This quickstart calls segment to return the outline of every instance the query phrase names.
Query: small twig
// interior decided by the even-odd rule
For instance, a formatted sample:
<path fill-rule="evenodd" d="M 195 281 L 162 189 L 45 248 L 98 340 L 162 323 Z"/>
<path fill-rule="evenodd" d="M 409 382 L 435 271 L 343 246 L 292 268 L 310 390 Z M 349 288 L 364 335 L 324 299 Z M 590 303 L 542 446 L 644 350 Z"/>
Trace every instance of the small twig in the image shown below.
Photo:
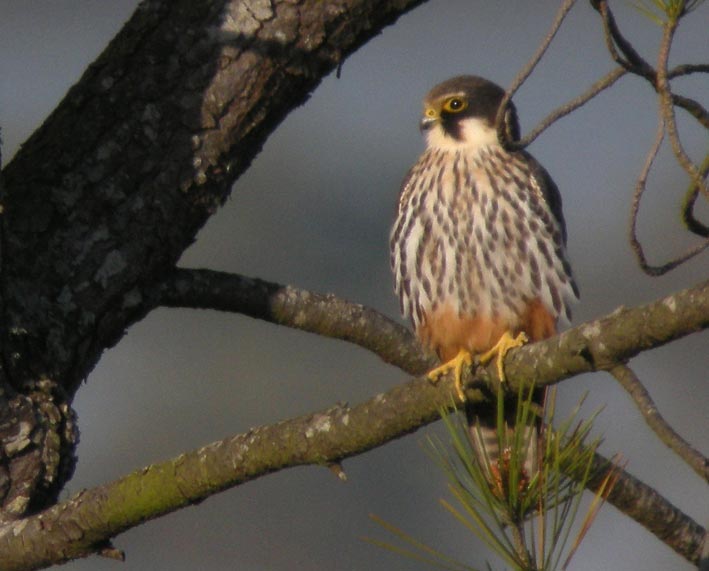
<path fill-rule="evenodd" d="M 697 73 L 709 73 L 709 64 L 682 64 L 675 67 L 668 71 L 667 75 L 669 79 L 673 78 L 692 74 Z"/>
<path fill-rule="evenodd" d="M 659 438 L 666 445 L 685 461 L 691 468 L 707 481 L 709 481 L 709 460 L 682 438 L 662 417 L 650 395 L 632 369 L 626 365 L 620 364 L 608 370 L 611 374 L 628 393 L 649 426 Z"/>
<path fill-rule="evenodd" d="M 534 569 L 531 556 L 528 550 L 524 537 L 524 522 L 520 523 L 514 523 L 509 528 L 512 536 L 514 548 L 518 559 L 521 564 L 523 569 L 533 570 Z"/>
<path fill-rule="evenodd" d="M 660 112 L 666 124 L 667 133 L 674 153 L 679 163 L 689 175 L 693 182 L 705 196 L 709 199 L 709 188 L 704 184 L 698 168 L 693 163 L 684 150 L 678 133 L 671 90 L 667 74 L 667 68 L 671 46 L 678 23 L 678 19 L 669 18 L 663 25 L 663 34 L 658 57 L 656 77 L 656 86 L 660 101 Z"/>
<path fill-rule="evenodd" d="M 125 552 L 115 547 L 110 541 L 107 541 L 97 546 L 96 556 L 97 555 L 104 558 L 111 559 L 116 561 L 125 562 Z"/>
<path fill-rule="evenodd" d="M 559 29 L 563 21 L 575 2 L 575 0 L 564 0 L 557 13 L 550 30 L 532 57 L 524 67 L 517 75 L 510 86 L 507 90 L 498 109 L 495 122 L 498 139 L 504 147 L 514 151 L 523 148 L 515 141 L 509 140 L 509 135 L 506 131 L 504 117 L 509 103 L 512 97 L 532 72 L 547 50 L 549 46 Z"/>
<path fill-rule="evenodd" d="M 339 462 L 333 462 L 328 464 L 328 468 L 340 481 L 345 482 L 347 481 L 347 476 L 345 472 L 341 463 Z"/>
<path fill-rule="evenodd" d="M 674 154 L 684 169 L 691 176 L 692 186 L 686 198 L 683 213 L 684 219 L 690 231 L 703 235 L 702 230 L 706 228 L 694 218 L 693 209 L 697 194 L 701 191 L 709 197 L 709 192 L 703 181 L 705 174 L 701 173 L 688 157 L 682 146 L 678 135 L 674 110 L 675 104 L 684 107 L 704 125 L 709 127 L 709 117 L 701 106 L 692 100 L 671 93 L 668 79 L 670 74 L 678 75 L 706 70 L 709 66 L 699 65 L 678 66 L 671 72 L 666 71 L 672 41 L 677 25 L 677 20 L 668 20 L 663 26 L 663 37 L 658 58 L 657 72 L 645 61 L 625 38 L 618 28 L 613 15 L 605 0 L 592 0 L 592 5 L 601 15 L 606 43 L 612 58 L 625 69 L 650 81 L 659 95 L 661 120 L 656 139 L 636 184 L 631 209 L 630 242 L 642 270 L 649 275 L 656 276 L 663 275 L 701 252 L 709 246 L 709 241 L 699 244 L 682 255 L 661 266 L 653 266 L 648 263 L 641 244 L 637 237 L 637 219 L 641 197 L 645 190 L 648 175 L 666 132 L 670 139 Z"/>
<path fill-rule="evenodd" d="M 642 246 L 637 236 L 637 220 L 641 199 L 646 187 L 648 175 L 664 138 L 665 128 L 664 121 L 661 117 L 659 123 L 655 141 L 647 156 L 645 163 L 636 183 L 631 206 L 631 217 L 629 235 L 629 241 L 641 268 L 645 273 L 651 276 L 660 276 L 670 271 L 700 253 L 709 246 L 709 240 L 703 242 L 676 258 L 660 266 L 653 266 L 648 263 Z"/>
<path fill-rule="evenodd" d="M 641 57 L 620 31 L 615 21 L 613 14 L 605 0 L 591 0 L 592 7 L 600 13 L 604 31 L 604 37 L 609 54 L 613 60 L 628 71 L 645 79 L 658 91 L 657 74 L 650 64 Z M 692 116 L 705 128 L 709 129 L 709 112 L 696 100 L 672 93 L 672 104 L 684 109 Z M 707 71 L 708 66 L 704 64 L 687 64 L 678 66 L 668 73 L 668 78 L 685 74 Z M 620 49 L 623 55 L 619 54 L 618 49 Z"/>
<path fill-rule="evenodd" d="M 625 68 L 617 67 L 605 76 L 597 81 L 585 92 L 555 110 L 541 121 L 529 134 L 522 138 L 515 144 L 520 148 L 525 148 L 530 144 L 545 130 L 558 120 L 572 112 L 583 105 L 604 90 L 610 87 L 619 79 L 628 72 Z"/>
<path fill-rule="evenodd" d="M 632 73 L 646 77 L 648 79 L 654 79 L 655 72 L 648 62 L 644 60 L 627 39 L 623 36 L 618 27 L 613 14 L 608 5 L 606 0 L 591 0 L 591 5 L 600 13 L 604 29 L 604 35 L 609 52 L 614 61 Z M 617 51 L 616 46 L 622 53 L 622 55 Z"/>
<path fill-rule="evenodd" d="M 682 214 L 682 218 L 689 231 L 703 237 L 709 237 L 709 227 L 698 220 L 694 214 L 694 206 L 700 190 L 696 184 L 691 183 L 684 200 Z M 699 168 L 701 176 L 705 181 L 709 173 L 709 154 L 708 152 Z"/>
<path fill-rule="evenodd" d="M 700 125 L 709 130 L 709 112 L 700 103 L 693 99 L 676 94 L 672 94 L 672 101 L 673 105 L 682 108 L 698 121 Z"/>

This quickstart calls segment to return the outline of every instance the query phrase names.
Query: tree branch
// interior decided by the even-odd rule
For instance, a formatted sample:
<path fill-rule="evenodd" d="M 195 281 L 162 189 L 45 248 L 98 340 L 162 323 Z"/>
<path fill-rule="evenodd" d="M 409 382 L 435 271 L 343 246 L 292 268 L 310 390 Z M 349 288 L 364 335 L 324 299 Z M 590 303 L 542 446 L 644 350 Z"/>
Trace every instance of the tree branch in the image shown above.
<path fill-rule="evenodd" d="M 663 33 L 658 58 L 656 77 L 656 89 L 659 96 L 660 114 L 664 120 L 671 146 L 677 160 L 689 176 L 691 181 L 698 187 L 699 191 L 709 198 L 709 188 L 705 184 L 697 166 L 692 162 L 683 147 L 677 128 L 673 99 L 667 71 L 669 56 L 679 19 L 670 18 L 663 24 Z"/>
<path fill-rule="evenodd" d="M 329 295 L 317 294 L 278 284 L 211 270 L 176 269 L 156 289 L 157 302 L 168 306 L 235 311 L 264 320 L 355 343 L 374 352 L 387 362 L 411 374 L 420 375 L 432 365 L 431 357 L 421 358 L 419 345 L 408 330 L 374 311 Z M 540 386 L 585 372 L 610 369 L 643 351 L 660 346 L 675 339 L 709 327 L 709 280 L 694 287 L 676 293 L 650 304 L 633 308 L 620 308 L 604 318 L 580 325 L 548 340 L 528 345 L 509 353 L 505 361 L 506 376 L 512 390 L 517 390 L 519 382 L 532 382 Z M 494 365 L 478 372 L 481 379 L 488 381 L 497 380 Z"/>
<path fill-rule="evenodd" d="M 606 0 L 591 0 L 591 4 L 595 10 L 597 10 L 601 16 L 604 28 L 604 36 L 607 48 L 613 60 L 618 64 L 634 74 L 639 75 L 648 79 L 654 78 L 654 71 L 651 65 L 641 57 L 632 45 L 623 35 L 618 27 L 613 14 Z M 623 56 L 617 51 L 616 47 L 621 50 Z"/>
<path fill-rule="evenodd" d="M 155 308 L 144 291 L 170 271 L 203 224 L 229 196 L 235 180 L 246 170 L 270 134 L 290 111 L 304 102 L 323 77 L 348 55 L 423 0 L 273 0 L 247 3 L 240 0 L 154 0 L 140 3 L 128 22 L 0 173 L 0 510 L 0 517 L 19 517 L 52 502 L 73 469 L 77 433 L 69 404 L 105 350 L 118 342 L 128 328 Z M 43 402 L 52 398 L 61 419 L 48 418 Z"/>
<path fill-rule="evenodd" d="M 553 23 L 549 31 L 536 51 L 524 67 L 516 76 L 510 86 L 507 90 L 499 106 L 496 116 L 495 123 L 498 139 L 504 147 L 510 150 L 516 150 L 524 147 L 519 142 L 510 140 L 509 133 L 506 132 L 504 118 L 508 104 L 518 89 L 527 79 L 546 52 L 553 39 L 561 26 L 566 16 L 573 6 L 576 0 L 564 0 L 558 10 Z"/>
<path fill-rule="evenodd" d="M 707 538 L 707 531 L 701 526 L 664 498 L 654 489 L 627 472 L 622 471 L 606 500 L 623 513 L 636 521 L 680 555 L 695 565 L 700 562 L 704 542 Z M 609 466 L 609 461 L 596 453 L 592 470 L 594 474 L 588 484 L 589 489 L 596 491 L 602 486 Z"/>
<path fill-rule="evenodd" d="M 205 269 L 181 269 L 177 268 L 163 282 L 157 285 L 154 294 L 157 305 L 235 312 L 281 325 L 353 343 L 373 352 L 386 362 L 392 364 L 413 375 L 419 375 L 433 367 L 437 359 L 432 355 L 427 355 L 410 331 L 375 310 L 338 298 L 331 294 L 321 294 L 258 279 Z"/>
<path fill-rule="evenodd" d="M 0 528 L 0 568 L 9 571 L 38 568 L 90 553 L 102 542 L 135 525 L 199 501 L 219 491 L 284 468 L 308 464 L 328 464 L 364 452 L 413 431 L 437 419 L 439 407 L 452 405 L 456 394 L 451 377 L 433 385 L 424 377 L 407 382 L 356 407 L 338 405 L 329 410 L 264 427 L 215 443 L 172 460 L 145 468 L 113 483 L 85 492 L 36 516 Z M 642 307 L 619 310 L 604 318 L 575 328 L 555 338 L 510 352 L 505 370 L 513 388 L 528 378 L 543 386 L 588 370 L 607 368 L 641 351 L 709 326 L 709 281 L 694 287 Z M 301 292 L 278 299 L 284 288 L 273 284 L 231 276 L 243 291 L 234 297 L 224 287 L 230 276 L 202 269 L 192 281 L 189 270 L 178 270 L 161 290 L 174 306 L 239 309 L 240 299 L 247 299 L 246 310 L 251 315 L 273 321 L 273 305 L 290 309 L 279 321 L 300 328 L 309 320 L 296 317 L 322 305 L 344 309 L 345 315 L 362 309 L 330 296 L 315 296 Z M 704 530 L 655 491 L 624 472 L 608 500 L 650 530 L 686 559 L 697 562 Z M 372 322 L 343 319 L 341 325 L 348 323 L 356 330 L 349 339 L 361 338 Z M 403 347 L 412 342 L 411 336 L 393 323 L 388 333 Z M 494 365 L 478 372 L 473 384 L 480 383 L 495 370 Z M 482 402 L 483 394 L 472 388 L 467 395 L 471 403 Z M 204 289 L 211 274 L 218 285 L 211 291 Z M 329 322 L 323 331 L 339 330 Z M 393 361 L 397 365 L 411 367 L 411 363 Z M 199 292 L 191 288 L 192 283 L 199 283 Z M 599 467 L 607 461 L 599 457 Z M 334 325 L 342 318 L 333 316 Z"/>
<path fill-rule="evenodd" d="M 659 266 L 651 265 L 647 260 L 641 243 L 637 235 L 637 223 L 641 199 L 646 189 L 648 177 L 665 135 L 665 122 L 661 116 L 658 126 L 655 140 L 647 156 L 643 167 L 638 177 L 632 199 L 629 229 L 629 242 L 640 267 L 649 276 L 659 276 L 668 272 L 702 252 L 709 246 L 709 239 L 704 240 L 673 259 Z M 697 222 L 692 215 L 694 200 L 696 200 L 696 194 L 692 195 L 692 188 L 698 193 L 698 188 L 693 185 L 690 190 L 690 194 L 685 198 L 684 217 L 690 230 L 697 230 L 696 226 L 692 225 L 692 221 Z"/>
<path fill-rule="evenodd" d="M 451 377 L 433 385 L 422 377 L 403 384 L 356 407 L 340 405 L 325 411 L 250 431 L 144 469 L 115 482 L 80 494 L 38 515 L 0 528 L 0 568 L 5 570 L 34 569 L 94 552 L 97 545 L 135 525 L 201 500 L 207 496 L 274 471 L 293 466 L 332 463 L 366 451 L 411 432 L 436 419 L 441 406 L 451 407 L 456 395 Z M 640 352 L 709 326 L 709 281 L 642 307 L 619 310 L 600 320 L 581 325 L 557 337 L 512 351 L 506 361 L 506 371 L 512 390 L 527 379 L 542 387 L 581 372 L 612 367 Z M 337 337 L 351 340 L 376 338 L 380 333 L 370 329 L 377 319 L 371 309 L 370 319 L 352 320 L 348 317 L 364 309 L 330 296 L 318 296 L 255 280 L 208 271 L 177 270 L 160 290 L 172 306 L 228 308 L 235 312 L 242 306 L 249 315 L 319 332 L 341 331 Z M 608 500 L 652 531 L 689 561 L 697 561 L 703 529 L 654 491 L 625 473 Z M 388 330 L 389 344 L 409 350 L 386 352 L 393 363 L 409 369 L 423 366 L 407 361 L 416 349 L 409 333 L 392 322 Z M 476 385 L 495 374 L 493 365 L 466 379 Z M 324 307 L 340 310 L 322 325 L 311 316 L 321 314 Z M 473 388 L 466 393 L 470 403 L 481 402 L 484 396 Z M 231 278 L 243 290 L 234 297 L 225 286 Z M 665 514 L 674 527 L 669 532 L 653 514 Z M 211 290 L 207 287 L 210 277 L 214 278 Z M 342 328 L 353 329 L 343 337 Z"/>
<path fill-rule="evenodd" d="M 117 342 L 128 327 L 153 309 L 142 295 L 143 288 L 171 269 L 204 223 L 228 197 L 234 182 L 247 168 L 269 135 L 290 111 L 304 102 L 323 77 L 352 52 L 422 0 L 341 0 L 337 2 L 272 0 L 251 11 L 241 0 L 160 0 L 142 3 L 117 36 L 3 170 L 3 241 L 0 336 L 0 379 L 19 388 L 44 376 L 55 380 L 72 396 L 105 350 Z"/>
<path fill-rule="evenodd" d="M 521 138 L 516 144 L 518 148 L 524 148 L 531 144 L 540 134 L 558 120 L 582 106 L 601 92 L 615 84 L 617 80 L 624 76 L 628 72 L 623 68 L 617 67 L 603 77 L 598 80 L 589 88 L 585 92 L 553 111 L 546 117 L 527 135 Z"/>
<path fill-rule="evenodd" d="M 624 364 L 620 364 L 608 370 L 611 374 L 627 392 L 651 429 L 655 432 L 659 439 L 679 456 L 701 477 L 706 481 L 709 481 L 709 460 L 685 440 L 667 423 L 658 410 L 649 393 L 631 368 Z"/>
<path fill-rule="evenodd" d="M 696 73 L 709 73 L 709 64 L 680 64 L 669 70 L 667 75 L 669 79 L 689 75 Z"/>
<path fill-rule="evenodd" d="M 306 292 L 295 288 L 213 271 L 180 269 L 166 279 L 160 288 L 159 298 L 168 306 L 236 311 L 279 324 L 350 341 L 374 351 L 386 361 L 412 374 L 420 374 L 431 366 L 431 360 L 416 358 L 419 347 L 409 331 L 383 317 L 387 332 L 381 334 L 375 329 L 370 329 L 378 320 L 376 312 L 334 297 Z M 644 306 L 629 309 L 621 308 L 605 318 L 576 327 L 552 339 L 524 347 L 510 353 L 505 364 L 506 377 L 513 392 L 523 382 L 533 382 L 540 387 L 583 372 L 614 368 L 642 351 L 656 347 L 682 336 L 709 327 L 709 281 Z M 634 518 L 665 541 L 684 542 L 685 547 L 671 546 L 679 552 L 686 554 L 685 546 L 695 546 L 701 537 L 701 528 L 650 488 L 637 489 L 635 477 L 623 475 L 623 489 L 639 492 L 636 498 L 644 508 L 636 508 L 626 495 L 614 492 L 609 501 L 626 513 L 636 509 Z M 681 528 L 686 532 L 676 536 L 670 531 L 657 529 L 661 521 L 649 512 L 646 517 L 641 514 L 647 506 L 658 502 L 650 512 L 672 514 L 671 521 L 683 522 Z M 468 386 L 475 387 L 496 377 L 496 367 L 490 366 L 464 377 Z M 436 405 L 449 402 L 454 395 L 448 378 L 447 395 L 441 399 L 434 391 L 430 397 Z M 473 388 L 465 396 L 473 402 L 480 402 L 481 393 Z M 415 381 L 418 390 L 428 390 L 426 382 Z M 368 319 L 350 319 L 364 311 Z M 387 346 L 383 353 L 376 352 L 376 346 Z M 250 299 L 243 307 L 239 299 Z M 409 409 L 402 403 L 402 415 Z M 428 412 L 434 417 L 435 407 Z"/>
<path fill-rule="evenodd" d="M 380 1 L 344 0 L 335 7 L 315 0 L 299 3 L 271 0 L 262 14 L 245 13 L 237 0 L 198 3 L 183 0 L 146 3 L 3 172 L 1 267 L 2 357 L 1 384 L 27 391 L 40 379 L 53 378 L 68 396 L 61 401 L 64 407 L 103 350 L 120 339 L 125 328 L 154 308 L 150 294 L 204 222 L 225 199 L 234 180 L 245 170 L 270 132 L 291 109 L 303 102 L 322 76 L 341 62 L 342 58 L 419 0 Z M 353 408 L 342 406 L 228 439 L 79 495 L 40 514 L 0 527 L 0 569 L 32 569 L 93 552 L 111 553 L 105 540 L 128 528 L 265 473 L 297 465 L 330 462 L 369 450 L 435 419 L 439 405 L 452 402 L 453 386 L 449 378 L 434 387 L 424 380 L 416 380 Z M 646 307 L 626 310 L 508 355 L 506 369 L 511 385 L 536 378 L 539 386 L 555 382 L 579 372 L 607 368 L 639 352 L 708 326 L 706 283 Z M 381 355 L 387 361 L 415 371 L 428 367 L 411 336 L 397 337 L 403 329 L 372 311 L 325 296 L 310 299 L 307 292 L 286 291 L 280 305 L 271 301 L 283 292 L 255 291 L 253 300 L 267 301 L 266 311 L 253 306 L 255 316 L 356 342 Z M 642 522 L 644 510 L 662 511 L 670 505 L 659 496 L 647 504 L 629 500 Z M 690 542 L 667 543 L 690 560 L 697 559 Z M 494 378 L 494 369 L 466 375 L 471 385 Z M 322 313 L 340 303 L 340 329 Z M 702 529 L 673 508 L 695 537 Z M 470 402 L 481 401 L 480 391 L 469 389 Z"/>
<path fill-rule="evenodd" d="M 657 74 L 650 64 L 642 58 L 632 45 L 623 35 L 618 27 L 612 12 L 606 0 L 590 0 L 592 6 L 600 14 L 604 29 L 604 36 L 608 50 L 613 60 L 628 71 L 645 79 L 658 91 Z M 672 104 L 684 109 L 698 121 L 703 126 L 709 130 L 709 113 L 698 101 L 672 93 Z M 669 77 L 693 72 L 706 71 L 706 65 L 693 66 L 688 65 L 675 68 Z M 616 46 L 621 50 L 622 55 L 617 51 Z"/>
<path fill-rule="evenodd" d="M 699 187 L 695 184 L 691 182 L 685 197 L 682 212 L 682 217 L 685 224 L 690 231 L 699 236 L 709 238 L 709 227 L 698 220 L 694 213 L 694 208 L 699 192 Z M 700 167 L 700 173 L 704 181 L 709 175 L 709 153 L 707 153 Z"/>

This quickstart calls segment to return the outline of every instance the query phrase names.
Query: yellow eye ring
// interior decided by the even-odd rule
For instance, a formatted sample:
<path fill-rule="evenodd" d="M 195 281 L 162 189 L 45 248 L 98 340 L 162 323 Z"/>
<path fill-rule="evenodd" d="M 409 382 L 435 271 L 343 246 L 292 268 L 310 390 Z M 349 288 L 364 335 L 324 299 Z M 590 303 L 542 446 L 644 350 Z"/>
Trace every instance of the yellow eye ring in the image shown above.
<path fill-rule="evenodd" d="M 468 105 L 467 100 L 461 97 L 456 96 L 448 99 L 444 102 L 443 107 L 443 111 L 450 113 L 459 113 L 465 110 Z"/>

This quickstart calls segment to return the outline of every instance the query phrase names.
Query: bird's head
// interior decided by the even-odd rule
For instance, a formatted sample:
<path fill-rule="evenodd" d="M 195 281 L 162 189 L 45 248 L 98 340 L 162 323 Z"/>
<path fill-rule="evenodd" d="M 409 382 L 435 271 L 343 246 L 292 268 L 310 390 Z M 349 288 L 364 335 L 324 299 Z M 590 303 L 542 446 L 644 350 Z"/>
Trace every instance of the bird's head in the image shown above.
<path fill-rule="evenodd" d="M 464 75 L 452 78 L 434 87 L 424 99 L 424 107 L 420 127 L 425 134 L 429 148 L 452 149 L 466 148 L 473 149 L 498 143 L 495 121 L 496 115 L 505 93 L 501 87 L 480 77 Z M 509 103 L 504 117 L 506 131 L 512 140 L 519 140 L 519 128 L 515 109 L 512 103 Z"/>

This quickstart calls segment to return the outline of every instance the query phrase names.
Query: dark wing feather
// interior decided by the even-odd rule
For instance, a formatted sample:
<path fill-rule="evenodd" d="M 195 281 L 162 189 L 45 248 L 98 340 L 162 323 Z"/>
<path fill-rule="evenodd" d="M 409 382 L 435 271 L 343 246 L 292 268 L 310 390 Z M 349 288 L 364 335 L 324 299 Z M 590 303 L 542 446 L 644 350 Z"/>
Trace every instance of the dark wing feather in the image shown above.
<path fill-rule="evenodd" d="M 566 245 L 567 239 L 566 224 L 563 216 L 561 195 L 557 186 L 547 171 L 533 156 L 526 152 L 522 152 L 527 162 L 531 168 L 531 172 L 538 182 L 543 194 L 544 198 L 557 221 L 560 227 L 564 245 Z"/>

